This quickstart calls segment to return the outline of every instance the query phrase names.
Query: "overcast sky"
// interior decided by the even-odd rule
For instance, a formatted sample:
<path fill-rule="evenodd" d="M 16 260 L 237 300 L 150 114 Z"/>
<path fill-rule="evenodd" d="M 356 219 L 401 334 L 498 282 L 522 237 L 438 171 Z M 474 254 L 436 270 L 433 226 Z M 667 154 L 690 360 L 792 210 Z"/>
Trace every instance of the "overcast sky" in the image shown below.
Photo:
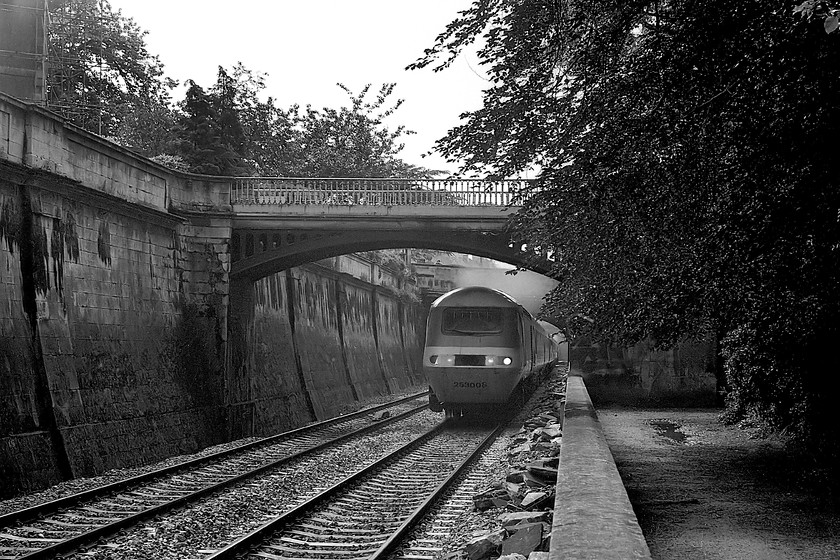
<path fill-rule="evenodd" d="M 182 82 L 190 78 L 206 89 L 214 84 L 218 66 L 229 68 L 241 61 L 247 68 L 267 74 L 267 94 L 273 96 L 281 108 L 292 104 L 337 107 L 345 104 L 348 95 L 335 85 L 339 81 L 356 93 L 369 82 L 375 92 L 382 83 L 397 82 L 393 98 L 405 98 L 405 104 L 391 117 L 389 129 L 403 124 L 418 133 L 406 138 L 402 159 L 426 167 L 455 171 L 458 166 L 446 163 L 440 156 L 421 158 L 448 129 L 458 124 L 460 113 L 481 107 L 481 91 L 489 85 L 473 51 L 464 54 L 448 69 L 437 73 L 429 69 L 407 71 L 403 68 L 420 57 L 457 13 L 470 5 L 472 0 L 249 0 L 233 2 L 213 0 L 110 0 L 111 6 L 149 32 L 145 40 L 150 52 L 159 56 L 168 76 Z M 175 93 L 176 100 L 184 97 L 182 88 Z"/>

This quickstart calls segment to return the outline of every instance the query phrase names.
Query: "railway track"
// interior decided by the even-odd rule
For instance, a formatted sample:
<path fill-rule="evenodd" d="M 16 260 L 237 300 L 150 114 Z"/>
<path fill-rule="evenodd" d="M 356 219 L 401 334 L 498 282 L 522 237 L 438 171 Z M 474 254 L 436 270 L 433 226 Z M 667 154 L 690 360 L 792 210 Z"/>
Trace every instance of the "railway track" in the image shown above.
<path fill-rule="evenodd" d="M 235 558 L 288 559 L 298 560 L 332 558 L 361 559 L 373 560 L 385 557 L 397 549 L 436 501 L 500 433 L 506 421 L 493 428 L 471 425 L 449 419 L 399 449 L 343 480 L 222 549 L 211 554 L 204 560 L 218 560 Z"/>
<path fill-rule="evenodd" d="M 426 396 L 424 392 L 388 403 L 314 424 L 192 460 L 25 509 L 0 515 L 0 560 L 30 560 L 55 557 L 150 518 L 172 510 L 301 458 L 404 419 L 427 409 L 427 404 L 417 405 L 416 401 Z M 389 410 L 388 418 L 374 418 L 375 412 Z"/>

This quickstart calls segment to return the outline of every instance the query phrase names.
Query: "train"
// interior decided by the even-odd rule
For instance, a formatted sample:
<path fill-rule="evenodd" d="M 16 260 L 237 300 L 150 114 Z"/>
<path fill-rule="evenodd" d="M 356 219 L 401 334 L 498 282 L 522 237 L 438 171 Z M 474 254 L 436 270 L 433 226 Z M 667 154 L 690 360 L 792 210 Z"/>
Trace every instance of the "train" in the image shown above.
<path fill-rule="evenodd" d="M 430 387 L 429 402 L 431 410 L 453 416 L 497 410 L 524 393 L 525 388 L 543 372 L 552 367 L 558 361 L 558 346 L 531 314 L 510 296 L 495 289 L 474 286 L 459 288 L 442 295 L 431 304 L 428 317 L 423 357 L 423 371 Z"/>

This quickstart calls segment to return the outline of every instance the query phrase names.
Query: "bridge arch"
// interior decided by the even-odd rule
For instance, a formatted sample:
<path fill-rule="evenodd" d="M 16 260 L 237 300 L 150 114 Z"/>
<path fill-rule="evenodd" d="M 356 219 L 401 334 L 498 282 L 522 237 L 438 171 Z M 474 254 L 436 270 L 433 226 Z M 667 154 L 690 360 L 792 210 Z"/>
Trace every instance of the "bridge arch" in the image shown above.
<path fill-rule="evenodd" d="M 473 254 L 520 266 L 526 265 L 527 256 L 516 247 L 507 228 L 510 216 L 519 209 L 513 204 L 527 185 L 527 181 L 364 179 L 241 178 L 236 180 L 231 191 L 232 220 L 230 276 L 232 280 L 255 279 L 309 262 L 343 254 L 388 248 L 426 248 Z M 545 273 L 547 267 L 530 264 L 528 268 Z"/>
<path fill-rule="evenodd" d="M 231 280 L 257 279 L 290 268 L 322 259 L 345 254 L 384 249 L 411 248 L 433 249 L 471 254 L 527 268 L 542 273 L 547 272 L 547 266 L 535 266 L 527 261 L 527 256 L 512 245 L 510 237 L 505 231 L 441 230 L 414 231 L 373 229 L 356 231 L 336 230 L 319 231 L 301 230 L 233 231 L 232 236 L 232 255 Z"/>

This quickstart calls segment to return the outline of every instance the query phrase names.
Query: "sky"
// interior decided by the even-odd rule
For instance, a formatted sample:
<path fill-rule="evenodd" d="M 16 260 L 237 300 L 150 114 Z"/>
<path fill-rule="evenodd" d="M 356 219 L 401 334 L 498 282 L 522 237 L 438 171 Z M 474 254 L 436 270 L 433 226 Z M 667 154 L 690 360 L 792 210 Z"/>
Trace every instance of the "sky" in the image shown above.
<path fill-rule="evenodd" d="M 422 157 L 447 130 L 459 124 L 460 113 L 481 108 L 482 90 L 490 86 L 473 49 L 459 56 L 448 70 L 433 72 L 431 68 L 409 71 L 404 68 L 419 58 L 451 20 L 470 5 L 472 0 L 240 0 L 236 2 L 212 0 L 109 0 L 112 8 L 133 19 L 145 32 L 148 51 L 161 59 L 167 76 L 183 83 L 189 78 L 207 89 L 214 85 L 219 65 L 229 70 L 239 61 L 248 69 L 266 74 L 266 94 L 274 97 L 279 108 L 295 104 L 337 108 L 347 103 L 348 95 L 335 84 L 341 82 L 356 94 L 369 82 L 374 94 L 383 83 L 396 82 L 392 100 L 405 99 L 404 104 L 385 122 L 392 130 L 401 124 L 418 134 L 404 137 L 405 147 L 399 156 L 409 163 L 455 173 L 458 163 L 448 163 L 438 154 Z M 183 99 L 183 87 L 172 95 L 177 100 Z"/>

